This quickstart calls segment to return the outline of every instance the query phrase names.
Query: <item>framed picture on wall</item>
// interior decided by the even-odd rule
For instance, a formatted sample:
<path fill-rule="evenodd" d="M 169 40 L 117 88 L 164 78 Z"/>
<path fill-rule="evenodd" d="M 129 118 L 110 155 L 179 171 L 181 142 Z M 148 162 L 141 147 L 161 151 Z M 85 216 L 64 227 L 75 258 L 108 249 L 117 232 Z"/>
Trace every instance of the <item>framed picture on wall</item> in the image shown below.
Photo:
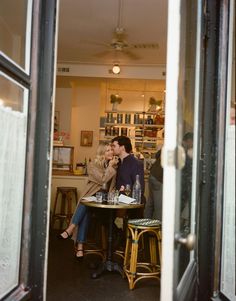
<path fill-rule="evenodd" d="M 81 131 L 81 136 L 80 145 L 83 146 L 90 146 L 91 148 L 93 141 L 93 131 Z"/>

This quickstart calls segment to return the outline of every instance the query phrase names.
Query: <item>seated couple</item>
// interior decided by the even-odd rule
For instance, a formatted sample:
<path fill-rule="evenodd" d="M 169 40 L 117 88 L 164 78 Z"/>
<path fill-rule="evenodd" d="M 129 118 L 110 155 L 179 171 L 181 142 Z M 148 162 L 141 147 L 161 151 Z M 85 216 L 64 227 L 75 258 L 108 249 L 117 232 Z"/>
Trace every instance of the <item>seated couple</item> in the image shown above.
<path fill-rule="evenodd" d="M 79 202 L 84 197 L 93 196 L 101 189 L 104 183 L 106 183 L 108 191 L 117 190 L 121 191 L 126 184 L 128 184 L 132 187 L 135 181 L 136 175 L 139 174 L 141 179 L 142 193 L 144 192 L 144 176 L 143 165 L 131 154 L 132 148 L 131 142 L 129 138 L 125 136 L 117 136 L 112 140 L 112 144 L 108 143 L 100 143 L 97 150 L 95 161 L 88 163 L 88 181 L 79 201 L 76 210 L 72 218 L 71 223 L 67 229 L 62 232 L 59 236 L 60 239 L 66 239 L 71 238 L 73 233 L 73 238 L 77 246 L 76 254 L 75 255 L 77 259 L 83 259 L 83 246 L 86 241 L 89 221 L 88 208 Z M 115 157 L 118 156 L 119 160 Z"/>

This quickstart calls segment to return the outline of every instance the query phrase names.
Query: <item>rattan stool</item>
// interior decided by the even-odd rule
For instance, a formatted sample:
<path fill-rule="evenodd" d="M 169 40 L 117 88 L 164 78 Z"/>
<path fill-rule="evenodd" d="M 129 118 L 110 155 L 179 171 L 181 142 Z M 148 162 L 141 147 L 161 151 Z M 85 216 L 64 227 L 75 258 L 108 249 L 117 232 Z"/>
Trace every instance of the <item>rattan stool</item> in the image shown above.
<path fill-rule="evenodd" d="M 128 279 L 129 284 L 129 288 L 132 290 L 137 282 L 142 279 L 153 278 L 159 280 L 160 278 L 161 254 L 161 223 L 159 220 L 145 219 L 133 219 L 128 221 L 127 235 L 124 264 L 124 271 Z M 144 232 L 149 234 L 148 240 L 149 244 L 150 258 L 150 262 L 138 262 L 138 246 L 139 242 L 143 237 Z"/>
<path fill-rule="evenodd" d="M 66 222 L 66 226 L 69 226 L 71 218 L 72 218 L 73 214 L 72 202 L 74 201 L 76 206 L 78 198 L 77 192 L 77 188 L 75 187 L 57 187 L 55 202 L 53 210 L 52 219 L 52 227 L 53 229 L 56 220 L 60 220 L 60 229 L 64 228 L 63 227 L 64 221 Z M 58 201 L 61 200 L 61 202 Z"/>

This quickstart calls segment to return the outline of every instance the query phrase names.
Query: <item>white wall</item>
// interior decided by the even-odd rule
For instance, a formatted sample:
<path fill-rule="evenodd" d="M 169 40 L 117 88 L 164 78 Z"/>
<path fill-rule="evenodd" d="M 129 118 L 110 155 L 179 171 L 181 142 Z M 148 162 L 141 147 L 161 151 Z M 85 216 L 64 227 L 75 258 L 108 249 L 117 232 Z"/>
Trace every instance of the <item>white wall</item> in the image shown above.
<path fill-rule="evenodd" d="M 57 88 L 56 91 L 56 96 L 55 111 L 59 111 L 59 133 L 63 132 L 70 133 L 71 114 L 72 96 L 72 89 L 64 88 Z M 65 144 L 70 144 L 70 139 L 65 139 Z"/>
<path fill-rule="evenodd" d="M 94 158 L 99 141 L 100 100 L 100 81 L 81 80 L 81 82 L 77 83 L 73 88 L 73 99 L 72 108 L 71 131 L 71 144 L 75 146 L 75 162 L 84 162 L 84 159 Z M 81 131 L 93 131 L 93 143 L 92 147 L 80 146 Z"/>

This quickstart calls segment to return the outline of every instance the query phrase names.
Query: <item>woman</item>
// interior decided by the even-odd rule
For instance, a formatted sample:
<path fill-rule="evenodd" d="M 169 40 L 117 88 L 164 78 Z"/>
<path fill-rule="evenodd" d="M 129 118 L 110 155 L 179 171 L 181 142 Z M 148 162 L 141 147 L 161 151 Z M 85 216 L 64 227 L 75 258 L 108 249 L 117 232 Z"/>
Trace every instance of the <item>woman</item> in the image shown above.
<path fill-rule="evenodd" d="M 105 183 L 107 184 L 107 188 L 110 192 L 115 186 L 116 174 L 116 168 L 118 161 L 117 157 L 113 157 L 113 152 L 110 144 L 101 143 L 99 144 L 94 162 L 89 163 L 87 171 L 88 173 L 88 181 L 84 190 L 81 196 L 80 200 L 84 197 L 93 196 L 101 189 L 103 184 Z M 75 244 L 77 241 L 77 250 L 75 255 L 77 259 L 83 259 L 83 246 L 86 240 L 87 233 L 88 227 L 88 208 L 78 202 L 76 210 L 72 218 L 71 223 L 67 229 L 62 232 L 59 236 L 60 239 L 66 239 L 71 238 L 73 233 Z M 79 226 L 79 229 L 76 227 Z"/>

